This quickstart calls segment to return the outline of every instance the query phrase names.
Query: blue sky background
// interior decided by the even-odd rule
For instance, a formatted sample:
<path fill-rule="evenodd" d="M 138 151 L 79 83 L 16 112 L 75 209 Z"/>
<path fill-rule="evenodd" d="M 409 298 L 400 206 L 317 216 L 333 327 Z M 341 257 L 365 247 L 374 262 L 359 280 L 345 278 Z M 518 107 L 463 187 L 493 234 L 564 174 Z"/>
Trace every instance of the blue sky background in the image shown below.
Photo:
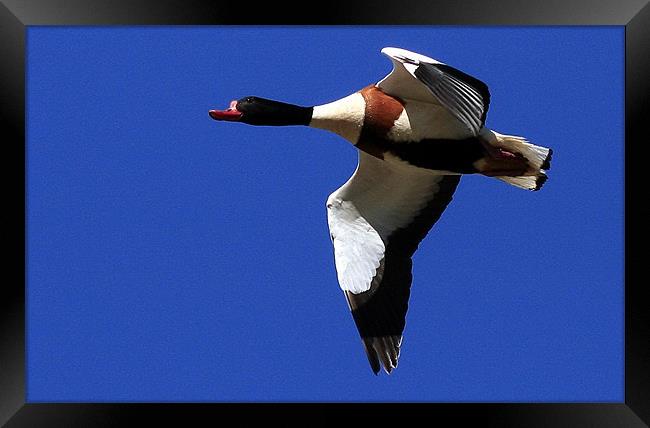
<path fill-rule="evenodd" d="M 623 233 L 623 27 L 523 28 L 401 27 L 334 28 L 146 27 L 91 28 L 28 28 L 27 189 L 28 401 L 624 401 Z M 403 47 L 439 59 L 486 82 L 493 96 L 486 125 L 500 132 L 522 135 L 555 151 L 549 180 L 540 193 L 527 192 L 486 177 L 465 176 L 449 208 L 414 256 L 414 280 L 399 368 L 390 376 L 373 376 L 336 277 L 324 206 L 327 196 L 347 180 L 357 165 L 355 149 L 338 137 L 319 130 L 297 127 L 273 128 L 214 122 L 206 111 L 226 107 L 231 99 L 254 95 L 305 105 L 328 103 L 381 79 L 390 71 L 390 61 L 378 52 L 385 46 Z"/>

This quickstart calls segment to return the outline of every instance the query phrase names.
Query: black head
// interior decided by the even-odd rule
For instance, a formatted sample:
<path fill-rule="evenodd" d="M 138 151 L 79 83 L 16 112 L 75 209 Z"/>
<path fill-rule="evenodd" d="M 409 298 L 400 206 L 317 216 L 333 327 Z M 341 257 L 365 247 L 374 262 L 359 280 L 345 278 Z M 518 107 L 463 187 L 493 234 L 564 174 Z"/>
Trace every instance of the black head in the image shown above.
<path fill-rule="evenodd" d="M 285 126 L 283 125 L 308 125 L 311 119 L 313 109 L 310 107 L 303 107 L 252 96 L 248 96 L 232 102 L 227 110 L 210 110 L 209 113 L 212 118 L 216 120 L 240 122 L 252 125 Z"/>

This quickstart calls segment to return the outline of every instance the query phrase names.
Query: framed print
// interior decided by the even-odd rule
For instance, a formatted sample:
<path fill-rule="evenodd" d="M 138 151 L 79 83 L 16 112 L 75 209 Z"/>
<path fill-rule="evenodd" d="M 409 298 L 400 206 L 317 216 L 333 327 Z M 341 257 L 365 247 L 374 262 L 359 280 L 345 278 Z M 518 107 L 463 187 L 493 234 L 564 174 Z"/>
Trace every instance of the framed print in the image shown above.
<path fill-rule="evenodd" d="M 301 12 L 291 15 L 233 4 L 198 2 L 187 5 L 141 1 L 70 3 L 5 1 L 0 9 L 3 57 L 1 86 L 12 182 L 19 190 L 10 196 L 11 274 L 3 304 L 0 421 L 8 426 L 116 426 L 137 418 L 183 421 L 197 415 L 210 419 L 227 412 L 241 418 L 258 413 L 276 417 L 300 409 L 328 417 L 333 409 L 369 413 L 420 411 L 489 426 L 648 426 L 650 413 L 647 298 L 632 270 L 636 260 L 626 248 L 641 248 L 641 236 L 628 220 L 643 192 L 639 174 L 644 157 L 643 114 L 648 105 L 648 58 L 650 8 L 644 1 L 549 4 L 521 7 L 510 1 L 489 6 L 480 2 L 414 2 L 377 8 L 368 4 L 333 5 L 317 15 Z M 356 171 L 357 151 L 336 134 L 294 125 L 313 123 L 329 103 L 355 93 L 370 105 L 363 88 L 381 81 L 402 58 L 419 54 L 434 57 L 428 79 L 447 78 L 465 100 L 482 99 L 484 126 L 554 150 L 543 162 L 548 178 L 533 193 L 478 174 L 464 174 L 452 201 L 428 234 L 413 247 L 412 282 L 398 360 L 374 361 L 353 298 L 342 299 L 341 252 L 327 199 Z M 285 118 L 256 122 L 243 106 L 250 101 L 283 112 Z M 468 106 L 438 94 L 459 120 L 472 116 Z"/>

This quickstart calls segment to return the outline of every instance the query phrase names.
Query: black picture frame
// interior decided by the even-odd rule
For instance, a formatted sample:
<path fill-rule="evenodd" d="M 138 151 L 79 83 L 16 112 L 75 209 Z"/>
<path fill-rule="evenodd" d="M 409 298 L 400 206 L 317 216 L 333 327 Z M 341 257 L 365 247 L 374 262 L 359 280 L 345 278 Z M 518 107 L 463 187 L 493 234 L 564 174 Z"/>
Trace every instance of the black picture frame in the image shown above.
<path fill-rule="evenodd" d="M 648 213 L 637 201 L 643 198 L 643 179 L 636 178 L 642 171 L 649 141 L 643 130 L 644 113 L 650 110 L 650 6 L 646 0 L 549 0 L 525 4 L 512 0 L 493 2 L 480 1 L 401 1 L 387 4 L 365 1 L 298 5 L 239 1 L 107 0 L 3 0 L 0 10 L 0 97 L 5 149 L 9 149 L 4 170 L 9 172 L 6 180 L 17 192 L 8 194 L 6 206 L 10 215 L 4 230 L 10 251 L 6 252 L 7 274 L 0 301 L 0 423 L 8 427 L 89 426 L 95 427 L 129 425 L 134 419 L 191 425 L 214 424 L 226 415 L 237 417 L 239 423 L 261 416 L 283 418 L 290 410 L 294 419 L 299 420 L 296 410 L 309 411 L 309 420 L 324 420 L 338 414 L 331 409 L 347 411 L 346 421 L 375 415 L 383 418 L 400 417 L 417 410 L 431 422 L 452 418 L 454 425 L 468 423 L 478 426 L 513 427 L 642 427 L 650 425 L 650 329 L 648 293 L 643 292 L 644 282 L 634 277 L 635 257 L 634 248 L 642 248 L 643 230 L 630 226 L 630 212 Z M 254 404 L 192 403 L 26 403 L 25 333 L 25 177 L 25 38 L 27 25 L 201 25 L 205 24 L 410 25 L 613 25 L 625 27 L 625 226 L 624 235 L 626 246 L 625 275 L 625 401 L 620 403 L 512 403 L 326 404 L 258 403 Z"/>

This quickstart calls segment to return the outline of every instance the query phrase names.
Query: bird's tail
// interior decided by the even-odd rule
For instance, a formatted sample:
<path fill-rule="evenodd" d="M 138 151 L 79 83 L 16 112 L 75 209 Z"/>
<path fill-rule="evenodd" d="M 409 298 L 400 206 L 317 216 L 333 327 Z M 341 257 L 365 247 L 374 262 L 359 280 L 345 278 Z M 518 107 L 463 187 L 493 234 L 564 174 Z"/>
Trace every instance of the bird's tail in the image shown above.
<path fill-rule="evenodd" d="M 507 183 L 520 188 L 535 191 L 540 189 L 548 178 L 546 172 L 549 168 L 552 155 L 552 149 L 531 144 L 523 137 L 500 134 L 494 131 L 483 129 L 479 138 L 486 148 L 488 154 L 479 169 L 483 174 L 494 177 Z"/>

